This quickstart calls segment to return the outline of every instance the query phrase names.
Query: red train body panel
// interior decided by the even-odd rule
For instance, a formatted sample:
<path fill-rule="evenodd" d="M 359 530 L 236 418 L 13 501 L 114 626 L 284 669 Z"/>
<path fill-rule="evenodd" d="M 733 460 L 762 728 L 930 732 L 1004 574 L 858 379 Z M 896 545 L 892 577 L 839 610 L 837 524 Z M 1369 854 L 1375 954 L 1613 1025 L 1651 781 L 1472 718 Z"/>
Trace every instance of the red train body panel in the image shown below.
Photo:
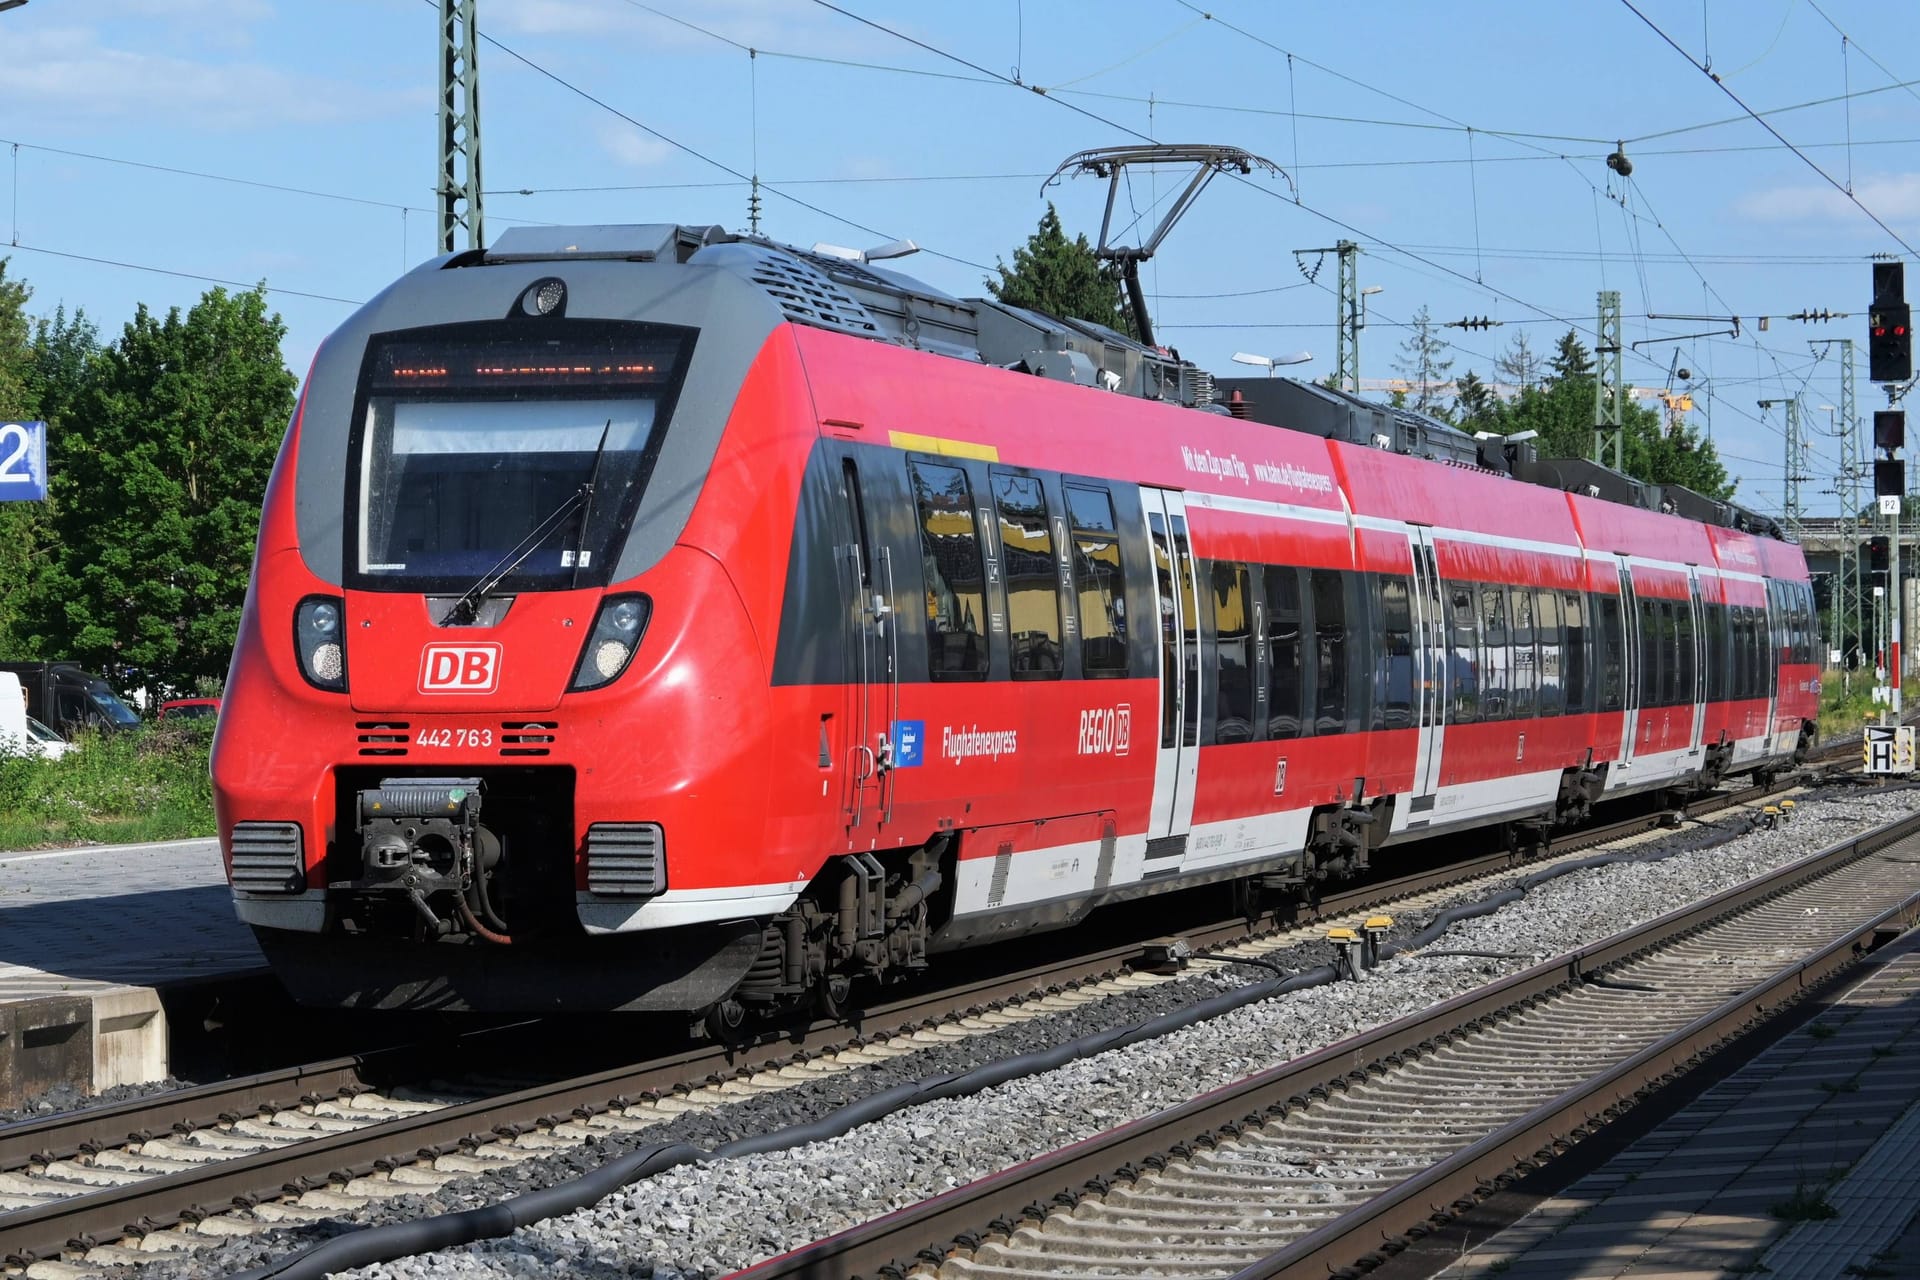
<path fill-rule="evenodd" d="M 274 472 L 214 755 L 216 802 L 237 907 L 300 999 L 358 1006 L 691 1009 L 840 998 L 851 980 L 911 972 L 935 952 L 1080 919 L 1101 903 L 1211 880 L 1308 881 L 1355 870 L 1379 847 L 1473 824 L 1567 822 L 1602 796 L 1784 766 L 1808 742 L 1819 689 L 1804 561 L 1791 544 L 1425 459 L 1090 386 L 1086 367 L 1042 376 L 873 322 L 805 311 L 769 279 L 860 284 L 867 302 L 899 296 L 928 331 L 1048 319 L 944 298 L 760 242 L 657 227 L 657 251 L 577 257 L 577 246 L 446 259 L 411 274 L 353 319 L 319 355 Z"/>

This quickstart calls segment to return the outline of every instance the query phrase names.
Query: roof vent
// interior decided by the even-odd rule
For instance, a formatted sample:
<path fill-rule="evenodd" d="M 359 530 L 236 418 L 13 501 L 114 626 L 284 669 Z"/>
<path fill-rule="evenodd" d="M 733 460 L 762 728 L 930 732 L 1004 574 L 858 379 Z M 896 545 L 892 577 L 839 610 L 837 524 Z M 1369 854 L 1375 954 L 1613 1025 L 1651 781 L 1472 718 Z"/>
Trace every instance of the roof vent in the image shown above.
<path fill-rule="evenodd" d="M 868 338 L 885 338 L 878 324 L 859 301 L 806 261 L 776 249 L 748 242 L 735 242 L 707 246 L 691 259 L 695 265 L 722 266 L 745 275 L 769 294 L 790 320 Z"/>

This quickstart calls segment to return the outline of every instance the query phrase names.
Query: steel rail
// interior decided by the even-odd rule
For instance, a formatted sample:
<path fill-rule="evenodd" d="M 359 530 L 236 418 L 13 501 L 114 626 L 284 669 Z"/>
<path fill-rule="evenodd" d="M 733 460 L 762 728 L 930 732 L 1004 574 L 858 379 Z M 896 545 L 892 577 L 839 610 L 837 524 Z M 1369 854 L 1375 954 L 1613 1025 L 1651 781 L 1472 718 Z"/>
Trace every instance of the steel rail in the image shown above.
<path fill-rule="evenodd" d="M 951 1017 L 1114 976 L 1141 953 L 1143 938 L 1081 955 L 875 1004 L 842 1021 L 819 1020 L 738 1046 L 707 1045 L 641 1062 L 337 1133 L 0 1214 L 0 1259 L 18 1263 L 371 1172 L 458 1151 L 570 1116 L 585 1117 L 627 1105 L 636 1097 L 731 1078 L 901 1035 Z M 395 1074 L 407 1054 L 423 1060 L 424 1047 L 415 1045 L 278 1070 L 0 1128 L 0 1171 L 208 1125 L 315 1097 L 339 1096 L 370 1087 L 369 1076 Z M 1512 853 L 1500 852 L 1302 902 L 1290 920 L 1261 928 L 1238 916 L 1186 930 L 1182 936 L 1200 953 L 1380 906 L 1524 864 Z M 1661 826 L 1665 812 L 1626 819 L 1566 836 L 1557 853 L 1600 844 Z M 1792 784 L 1792 779 L 1703 798 L 1685 807 L 1689 817 L 1738 806 Z"/>
<path fill-rule="evenodd" d="M 1216 1142 L 1304 1104 L 1311 1095 L 1391 1069 L 1396 1056 L 1428 1051 L 1582 981 L 1585 977 L 1783 893 L 1920 832 L 1919 813 L 1815 853 L 1776 872 L 1319 1051 L 735 1273 L 739 1280 L 850 1280 L 854 1277 L 900 1276 L 980 1238 L 995 1223 L 1044 1218 L 1049 1205 L 1075 1204 L 1082 1188 L 1103 1186 L 1145 1164 Z M 1869 936 L 1920 919 L 1920 894 L 1916 894 L 1614 1068 L 1251 1267 L 1239 1280 L 1320 1280 L 1392 1239 L 1420 1229 L 1481 1194 L 1493 1181 L 1686 1063 L 1754 1018 L 1781 1005 L 1853 960 Z"/>

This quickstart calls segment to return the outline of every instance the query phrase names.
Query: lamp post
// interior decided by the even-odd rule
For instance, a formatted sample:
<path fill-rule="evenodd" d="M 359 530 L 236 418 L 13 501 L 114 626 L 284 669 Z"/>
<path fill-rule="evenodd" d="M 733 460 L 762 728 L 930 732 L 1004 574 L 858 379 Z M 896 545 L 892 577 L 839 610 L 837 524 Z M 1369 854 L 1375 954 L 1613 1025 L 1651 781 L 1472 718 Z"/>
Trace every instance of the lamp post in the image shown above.
<path fill-rule="evenodd" d="M 1240 352 L 1233 354 L 1232 360 L 1238 363 L 1267 368 L 1269 378 L 1273 376 L 1278 367 L 1296 365 L 1310 361 L 1314 358 L 1310 352 L 1302 351 L 1285 355 L 1269 356 Z"/>

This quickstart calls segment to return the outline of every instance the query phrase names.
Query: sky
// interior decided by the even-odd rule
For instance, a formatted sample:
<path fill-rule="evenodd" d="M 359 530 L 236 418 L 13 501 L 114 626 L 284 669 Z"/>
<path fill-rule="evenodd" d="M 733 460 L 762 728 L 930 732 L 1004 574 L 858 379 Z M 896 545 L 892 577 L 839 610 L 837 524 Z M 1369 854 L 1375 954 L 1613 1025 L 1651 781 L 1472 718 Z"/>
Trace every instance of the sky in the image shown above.
<path fill-rule="evenodd" d="M 1075 151 L 1147 141 L 1230 143 L 1278 167 L 1213 181 L 1143 270 L 1158 339 L 1218 374 L 1247 373 L 1232 354 L 1313 355 L 1290 373 L 1319 378 L 1335 367 L 1335 258 L 1312 251 L 1356 240 L 1361 285 L 1375 287 L 1360 350 L 1363 380 L 1398 377 L 1410 318 L 1498 320 L 1492 329 L 1445 329 L 1453 373 L 1493 378 L 1493 357 L 1521 335 L 1544 354 L 1570 326 L 1592 347 L 1599 289 L 1621 292 L 1628 383 L 1694 391 L 1689 421 L 1714 440 L 1747 505 L 1778 511 L 1787 473 L 1784 402 L 1803 405 L 1802 507 L 1812 516 L 1838 513 L 1840 347 L 1823 339 L 1854 338 L 1859 417 L 1887 402 L 1865 375 L 1871 255 L 1914 257 L 1920 242 L 1920 4 L 1831 0 L 1378 0 L 1344 5 L 1212 0 L 478 0 L 486 233 L 523 223 L 748 223 L 748 174 L 763 180 L 762 231 L 781 241 L 865 247 L 905 236 L 923 251 L 890 264 L 957 296 L 974 296 L 1055 201 L 1069 230 L 1097 237 L 1107 186 L 1090 176 L 1042 184 Z M 268 286 L 295 373 L 355 306 L 436 252 L 438 0 L 35 0 L 0 14 L 0 258 L 33 288 L 33 313 L 81 309 L 112 339 L 137 307 L 188 307 L 213 283 Z M 1119 196 L 1117 225 L 1153 226 L 1187 175 L 1141 171 Z M 1788 319 L 1806 311 L 1850 314 L 1824 323 Z M 1632 162 L 1630 177 L 1607 167 L 1616 147 Z"/>

